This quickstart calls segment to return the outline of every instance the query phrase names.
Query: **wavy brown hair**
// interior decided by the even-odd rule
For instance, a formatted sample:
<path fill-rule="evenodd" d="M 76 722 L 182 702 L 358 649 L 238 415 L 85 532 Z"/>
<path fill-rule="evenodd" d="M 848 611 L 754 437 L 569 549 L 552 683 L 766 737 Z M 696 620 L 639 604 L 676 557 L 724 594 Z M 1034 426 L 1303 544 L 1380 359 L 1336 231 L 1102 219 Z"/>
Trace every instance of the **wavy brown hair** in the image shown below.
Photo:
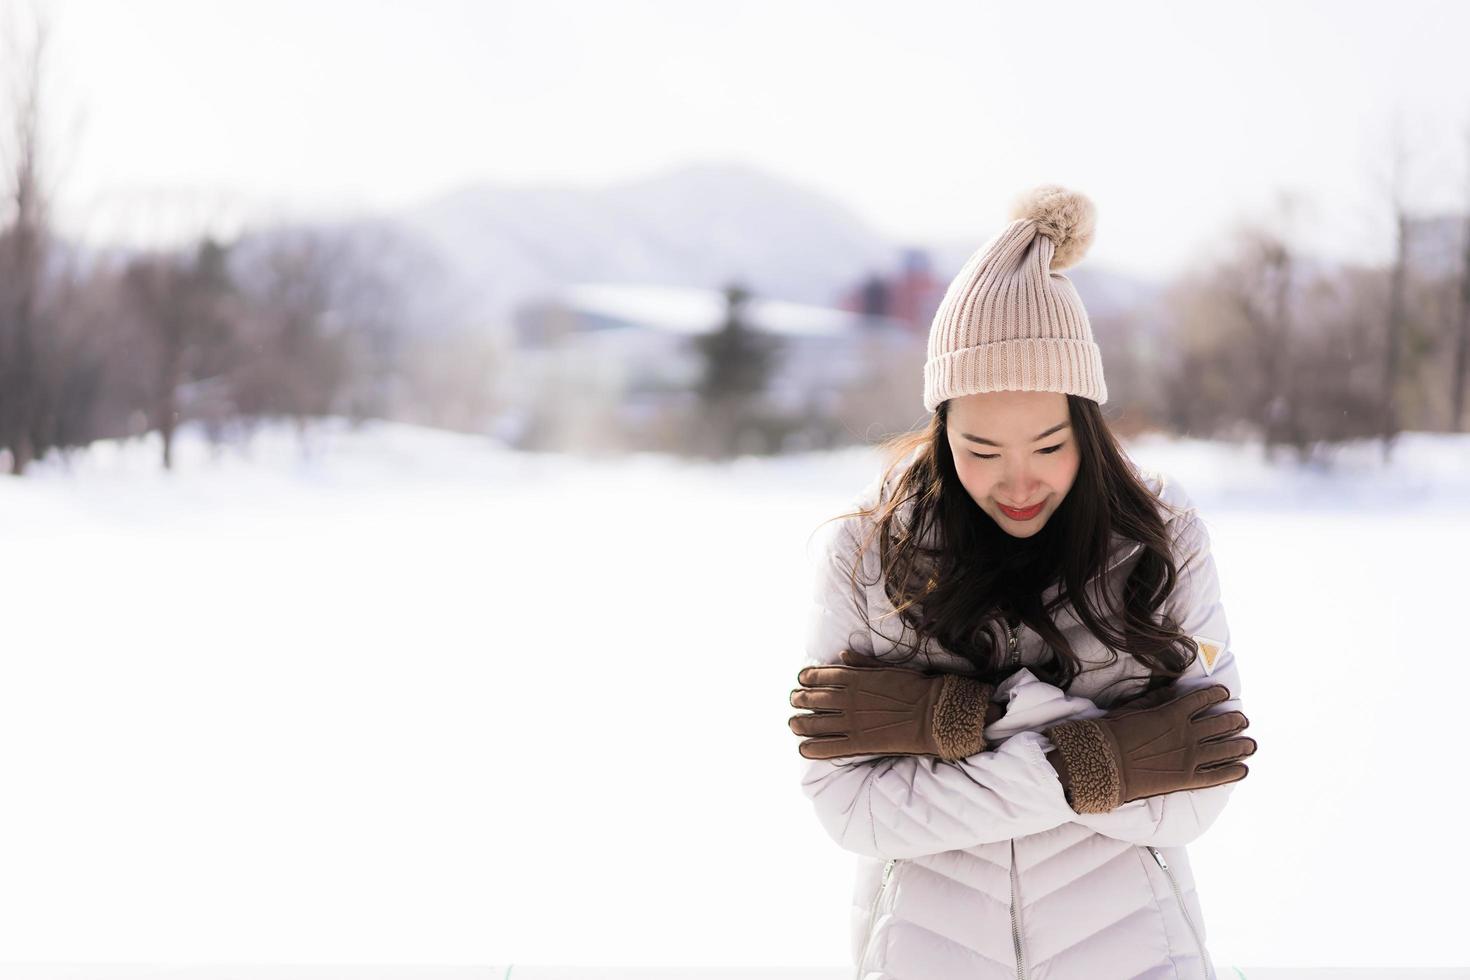
<path fill-rule="evenodd" d="M 925 428 L 897 436 L 878 446 L 888 459 L 882 482 L 887 487 L 894 472 L 913 454 L 890 493 L 881 492 L 875 505 L 833 518 L 870 517 L 876 526 L 859 547 L 865 551 L 877 537 L 882 581 L 896 613 L 917 635 L 910 652 L 915 656 L 929 638 L 972 663 L 979 678 L 995 684 L 1004 679 L 1006 618 L 1019 619 L 1044 639 L 1055 655 L 1033 669 L 1044 681 L 1066 690 L 1082 666 L 1051 614 L 1068 602 L 1078 620 L 1112 652 L 1112 664 L 1125 651 L 1150 669 L 1149 691 L 1170 683 L 1191 664 L 1199 648 L 1161 608 L 1178 583 L 1178 569 L 1157 497 L 1139 480 L 1094 400 L 1068 394 L 1068 410 L 1080 453 L 1080 466 L 1072 486 L 1045 526 L 1029 539 L 1014 538 L 977 506 L 959 480 L 946 433 L 949 401 L 940 404 Z M 1120 609 L 1111 589 L 1085 586 L 1114 560 L 1109 547 L 1115 533 L 1141 546 L 1122 590 Z M 1052 601 L 1043 605 L 1042 594 L 1056 582 L 1061 586 Z M 850 577 L 855 589 L 862 585 L 857 578 L 862 562 L 855 559 Z M 910 500 L 914 505 L 906 525 L 900 512 Z M 1095 593 L 1102 593 L 1104 609 L 1095 608 Z"/>

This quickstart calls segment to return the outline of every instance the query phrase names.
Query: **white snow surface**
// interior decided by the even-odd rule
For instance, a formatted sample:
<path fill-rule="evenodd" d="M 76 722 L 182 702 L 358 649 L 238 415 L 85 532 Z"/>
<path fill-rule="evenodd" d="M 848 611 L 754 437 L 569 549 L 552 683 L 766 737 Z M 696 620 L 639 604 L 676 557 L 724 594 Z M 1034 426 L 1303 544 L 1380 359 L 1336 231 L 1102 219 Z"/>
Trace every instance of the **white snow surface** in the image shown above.
<path fill-rule="evenodd" d="M 305 454 L 285 427 L 215 454 L 192 429 L 181 434 L 176 472 L 160 471 L 156 439 L 104 444 L 0 482 L 0 592 L 8 605 L 0 687 L 0 963 L 564 964 L 664 968 L 784 969 L 822 978 L 845 975 L 852 858 L 824 835 L 800 789 L 796 739 L 786 726 L 808 611 L 814 532 L 878 472 L 873 449 L 697 465 L 656 456 L 604 459 L 515 453 L 485 439 L 394 425 L 317 427 Z M 1260 448 L 1151 437 L 1128 444 L 1134 459 L 1182 481 L 1209 522 L 1258 754 L 1221 820 L 1190 848 L 1212 953 L 1222 976 L 1252 975 L 1252 967 L 1451 967 L 1464 965 L 1462 889 L 1470 871 L 1463 730 L 1470 536 L 1470 437 L 1406 434 L 1385 466 L 1375 443 L 1352 447 L 1329 470 L 1262 461 Z"/>

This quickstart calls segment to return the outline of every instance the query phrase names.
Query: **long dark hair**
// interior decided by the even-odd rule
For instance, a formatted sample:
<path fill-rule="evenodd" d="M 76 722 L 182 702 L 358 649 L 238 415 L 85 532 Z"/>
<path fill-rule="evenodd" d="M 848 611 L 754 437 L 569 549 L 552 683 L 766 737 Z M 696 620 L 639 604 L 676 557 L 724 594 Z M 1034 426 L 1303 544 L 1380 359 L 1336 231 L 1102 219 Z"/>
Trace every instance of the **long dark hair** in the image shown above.
<path fill-rule="evenodd" d="M 1044 639 L 1055 656 L 1031 669 L 1044 681 L 1066 690 L 1082 667 L 1051 614 L 1069 602 L 1074 615 L 1112 654 L 1111 664 L 1123 650 L 1150 669 L 1150 690 L 1171 682 L 1192 663 L 1198 647 L 1160 608 L 1177 585 L 1178 571 L 1158 498 L 1140 480 L 1093 400 L 1068 394 L 1071 425 L 1079 446 L 1080 466 L 1074 482 L 1046 525 L 1030 538 L 1013 538 L 972 500 L 958 478 L 946 433 L 949 402 L 940 403 L 926 427 L 889 439 L 879 447 L 889 459 L 881 481 L 885 488 L 910 455 L 891 492 L 880 492 L 875 505 L 833 519 L 858 516 L 874 518 L 874 529 L 860 544 L 865 551 L 877 537 L 882 581 L 896 613 L 917 634 L 911 651 L 915 656 L 929 638 L 972 663 L 978 676 L 996 683 L 1003 679 L 1005 618 L 1022 621 Z M 1114 561 L 1114 535 L 1141 545 L 1117 603 L 1113 590 L 1088 584 Z M 850 579 L 855 588 L 871 584 L 857 580 L 862 561 L 855 559 Z M 1061 583 L 1050 603 L 1041 602 L 1045 590 Z M 913 505 L 906 521 L 901 513 L 909 502 Z"/>

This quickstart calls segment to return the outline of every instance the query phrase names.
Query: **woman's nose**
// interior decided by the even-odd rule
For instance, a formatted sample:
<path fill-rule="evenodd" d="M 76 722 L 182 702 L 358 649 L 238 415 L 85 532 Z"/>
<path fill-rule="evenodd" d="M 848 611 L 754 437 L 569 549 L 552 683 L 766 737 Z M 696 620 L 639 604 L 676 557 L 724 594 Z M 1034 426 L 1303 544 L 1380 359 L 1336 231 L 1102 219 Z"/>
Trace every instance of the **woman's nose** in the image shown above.
<path fill-rule="evenodd" d="M 1013 500 L 1027 501 L 1037 487 L 1039 483 L 1024 465 L 1017 465 L 1013 468 L 1007 468 L 1001 486 L 1002 492 L 1010 494 Z"/>

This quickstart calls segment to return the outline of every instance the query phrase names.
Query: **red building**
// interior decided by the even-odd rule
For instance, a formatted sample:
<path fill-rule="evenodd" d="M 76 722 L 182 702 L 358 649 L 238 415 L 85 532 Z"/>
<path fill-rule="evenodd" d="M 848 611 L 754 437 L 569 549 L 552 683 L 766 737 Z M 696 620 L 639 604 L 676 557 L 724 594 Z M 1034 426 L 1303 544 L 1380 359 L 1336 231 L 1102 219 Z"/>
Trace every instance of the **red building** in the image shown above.
<path fill-rule="evenodd" d="M 934 314 L 942 300 L 945 284 L 937 281 L 932 274 L 927 253 L 919 249 L 907 249 L 902 252 L 899 270 L 893 275 L 871 274 L 864 281 L 842 297 L 838 304 L 841 309 L 864 315 L 891 317 L 903 322 L 914 331 L 927 333 Z"/>

